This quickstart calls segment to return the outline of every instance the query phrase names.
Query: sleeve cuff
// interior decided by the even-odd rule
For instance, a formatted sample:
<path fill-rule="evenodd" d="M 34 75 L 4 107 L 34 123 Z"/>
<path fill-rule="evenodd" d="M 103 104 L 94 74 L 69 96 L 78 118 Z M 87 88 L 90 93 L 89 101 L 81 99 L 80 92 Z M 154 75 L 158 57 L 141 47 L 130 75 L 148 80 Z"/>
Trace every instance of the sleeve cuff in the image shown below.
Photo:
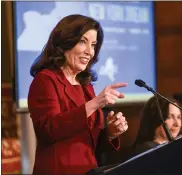
<path fill-rule="evenodd" d="M 116 149 L 116 151 L 119 150 L 120 146 L 120 138 L 118 136 L 114 138 L 113 137 L 109 137 L 108 140 L 110 144 L 111 144 L 115 151 Z"/>

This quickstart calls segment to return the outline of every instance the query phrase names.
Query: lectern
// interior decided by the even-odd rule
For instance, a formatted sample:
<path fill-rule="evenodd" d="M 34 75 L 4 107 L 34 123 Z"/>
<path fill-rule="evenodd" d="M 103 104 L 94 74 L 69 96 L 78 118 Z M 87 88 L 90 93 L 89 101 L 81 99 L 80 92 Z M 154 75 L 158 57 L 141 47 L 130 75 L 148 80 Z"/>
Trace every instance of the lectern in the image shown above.
<path fill-rule="evenodd" d="M 105 167 L 100 167 L 96 169 L 94 169 L 88 172 L 87 175 L 101 175 L 99 174 L 108 175 L 178 175 L 182 174 L 182 137 L 179 137 L 173 141 L 162 145 L 157 146 L 157 147 L 140 154 L 120 164 L 107 166 Z"/>

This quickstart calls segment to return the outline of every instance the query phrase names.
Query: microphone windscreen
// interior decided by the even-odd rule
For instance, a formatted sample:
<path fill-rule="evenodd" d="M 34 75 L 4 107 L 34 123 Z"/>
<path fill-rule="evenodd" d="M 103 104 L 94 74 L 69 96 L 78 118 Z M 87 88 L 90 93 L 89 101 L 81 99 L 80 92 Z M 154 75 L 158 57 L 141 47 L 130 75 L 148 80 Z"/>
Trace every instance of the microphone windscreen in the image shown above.
<path fill-rule="evenodd" d="M 143 80 L 137 79 L 136 81 L 135 79 L 135 84 L 140 87 L 145 87 L 146 85 L 146 84 Z"/>

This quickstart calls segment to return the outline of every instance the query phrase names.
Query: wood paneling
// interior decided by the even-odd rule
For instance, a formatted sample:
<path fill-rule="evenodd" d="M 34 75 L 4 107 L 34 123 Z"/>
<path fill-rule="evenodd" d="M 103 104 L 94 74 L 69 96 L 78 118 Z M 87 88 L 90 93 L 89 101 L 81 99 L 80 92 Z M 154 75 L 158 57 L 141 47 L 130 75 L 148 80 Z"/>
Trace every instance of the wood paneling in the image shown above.
<path fill-rule="evenodd" d="M 155 22 L 156 28 L 156 42 L 157 70 L 157 87 L 158 91 L 164 95 L 171 96 L 176 93 L 182 93 L 182 2 L 155 2 L 155 18 L 156 24 Z"/>
<path fill-rule="evenodd" d="M 177 1 L 179 2 L 167 1 L 169 2 L 155 2 L 155 9 L 156 23 L 156 27 L 157 29 L 162 27 L 163 28 L 173 26 L 171 27 L 177 26 L 181 26 L 182 20 L 182 2 Z"/>
<path fill-rule="evenodd" d="M 12 2 L 10 1 L 3 1 L 1 2 L 2 8 L 1 6 L 2 11 L 1 12 L 1 30 L 2 28 L 1 35 L 1 40 L 2 62 L 2 82 L 5 83 L 12 83 L 13 73 L 14 68 L 13 67 L 14 62 L 13 55 L 13 30 L 12 11 Z"/>

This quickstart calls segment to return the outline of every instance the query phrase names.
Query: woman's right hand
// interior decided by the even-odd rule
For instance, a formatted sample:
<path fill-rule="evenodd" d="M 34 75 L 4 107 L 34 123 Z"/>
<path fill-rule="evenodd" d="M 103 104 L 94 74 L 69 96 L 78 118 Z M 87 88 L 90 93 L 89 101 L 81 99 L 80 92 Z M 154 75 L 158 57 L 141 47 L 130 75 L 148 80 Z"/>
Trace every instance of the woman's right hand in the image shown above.
<path fill-rule="evenodd" d="M 98 108 L 101 108 L 105 106 L 110 104 L 114 104 L 118 98 L 124 98 L 124 94 L 119 92 L 120 91 L 115 90 L 118 88 L 124 87 L 128 85 L 127 83 L 117 83 L 113 84 L 106 86 L 102 92 L 97 96 L 93 99 L 98 106 Z"/>
<path fill-rule="evenodd" d="M 101 108 L 105 106 L 110 104 L 114 104 L 118 98 L 124 98 L 124 94 L 119 92 L 119 91 L 116 90 L 117 88 L 124 87 L 128 85 L 127 83 L 117 83 L 113 84 L 106 86 L 102 92 L 97 96 L 93 98 L 93 99 L 89 101 L 85 104 L 86 108 L 86 112 L 87 116 L 88 117 L 99 108 Z"/>

